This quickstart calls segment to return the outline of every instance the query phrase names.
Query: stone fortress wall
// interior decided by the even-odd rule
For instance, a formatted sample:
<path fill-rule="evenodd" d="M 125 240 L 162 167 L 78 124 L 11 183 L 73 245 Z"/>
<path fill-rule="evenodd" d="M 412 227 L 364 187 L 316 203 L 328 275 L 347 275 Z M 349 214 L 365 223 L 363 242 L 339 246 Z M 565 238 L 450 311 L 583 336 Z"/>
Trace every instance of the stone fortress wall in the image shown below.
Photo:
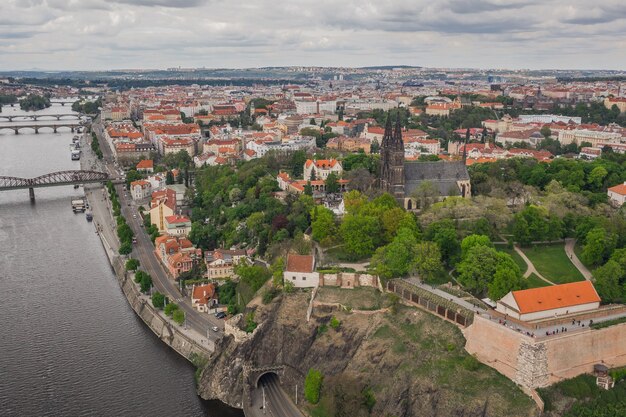
<path fill-rule="evenodd" d="M 626 366 L 626 323 L 618 324 L 605 328 L 596 330 L 588 328 L 569 333 L 564 333 L 542 338 L 533 338 L 477 315 L 472 325 L 463 330 L 467 342 L 465 348 L 471 354 L 475 355 L 477 359 L 498 371 L 523 387 L 533 389 L 547 386 L 565 379 L 569 379 L 584 373 L 592 373 L 594 364 L 602 363 L 610 368 Z"/>

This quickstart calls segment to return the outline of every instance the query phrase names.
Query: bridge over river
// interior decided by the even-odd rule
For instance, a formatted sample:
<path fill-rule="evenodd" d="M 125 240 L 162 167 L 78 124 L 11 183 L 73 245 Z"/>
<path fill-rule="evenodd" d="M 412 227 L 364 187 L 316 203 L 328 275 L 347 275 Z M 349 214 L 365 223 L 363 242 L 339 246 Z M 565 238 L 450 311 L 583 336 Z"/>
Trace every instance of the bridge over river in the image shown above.
<path fill-rule="evenodd" d="M 103 172 L 82 170 L 69 170 L 50 173 L 33 178 L 25 178 L 6 176 L 0 176 L 0 191 L 4 191 L 22 189 L 29 189 L 29 193 L 31 202 L 35 202 L 34 188 L 48 187 L 90 183 L 101 183 L 110 180 L 116 183 L 124 180 L 117 178 L 111 178 L 109 174 Z"/>
<path fill-rule="evenodd" d="M 44 114 L 22 115 L 4 115 L 0 112 L 0 121 L 6 121 L 11 122 L 16 121 L 26 121 L 49 120 L 55 120 L 80 119 L 83 115 L 80 113 L 54 114 Z"/>
<path fill-rule="evenodd" d="M 61 128 L 68 128 L 72 133 L 81 126 L 82 121 L 80 119 L 68 120 L 60 120 L 56 121 L 50 120 L 29 120 L 5 122 L 0 121 L 0 132 L 7 130 L 12 130 L 15 134 L 19 134 L 23 130 L 29 129 L 38 134 L 40 129 L 51 129 L 55 134 Z M 44 116 L 38 116 L 39 118 Z"/>

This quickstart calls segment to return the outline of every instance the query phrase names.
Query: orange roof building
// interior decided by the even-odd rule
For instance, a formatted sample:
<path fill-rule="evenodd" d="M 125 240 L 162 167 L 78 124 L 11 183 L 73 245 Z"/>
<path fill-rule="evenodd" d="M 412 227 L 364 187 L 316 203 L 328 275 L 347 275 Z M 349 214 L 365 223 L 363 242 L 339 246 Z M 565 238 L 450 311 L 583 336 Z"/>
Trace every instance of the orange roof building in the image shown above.
<path fill-rule="evenodd" d="M 502 313 L 522 321 L 532 321 L 588 311 L 598 309 L 601 300 L 593 285 L 590 281 L 583 281 L 510 292 L 497 302 L 496 310 Z"/>

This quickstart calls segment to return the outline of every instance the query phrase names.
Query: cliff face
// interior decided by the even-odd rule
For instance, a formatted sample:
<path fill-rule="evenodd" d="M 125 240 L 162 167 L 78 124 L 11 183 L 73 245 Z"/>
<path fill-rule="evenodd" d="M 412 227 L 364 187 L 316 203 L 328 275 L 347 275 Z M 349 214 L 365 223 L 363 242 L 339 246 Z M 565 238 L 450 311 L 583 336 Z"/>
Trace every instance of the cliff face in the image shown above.
<path fill-rule="evenodd" d="M 279 377 L 285 390 L 293 397 L 296 383 L 301 394 L 305 377 L 310 367 L 320 370 L 324 376 L 321 401 L 317 406 L 328 416 L 465 416 L 538 416 L 533 402 L 508 380 L 493 370 L 476 362 L 463 351 L 464 340 L 459 330 L 452 325 L 419 310 L 402 306 L 395 315 L 388 313 L 363 314 L 342 312 L 329 307 L 316 308 L 310 322 L 306 323 L 307 292 L 282 296 L 269 305 L 256 307 L 255 320 L 262 325 L 251 340 L 237 344 L 231 336 L 224 339 L 209 360 L 201 375 L 198 385 L 199 394 L 206 399 L 217 399 L 236 407 L 242 407 L 243 365 L 256 367 L 284 365 L 284 374 Z M 337 330 L 327 325 L 333 315 L 342 323 Z M 314 407 L 307 405 L 308 412 Z"/>

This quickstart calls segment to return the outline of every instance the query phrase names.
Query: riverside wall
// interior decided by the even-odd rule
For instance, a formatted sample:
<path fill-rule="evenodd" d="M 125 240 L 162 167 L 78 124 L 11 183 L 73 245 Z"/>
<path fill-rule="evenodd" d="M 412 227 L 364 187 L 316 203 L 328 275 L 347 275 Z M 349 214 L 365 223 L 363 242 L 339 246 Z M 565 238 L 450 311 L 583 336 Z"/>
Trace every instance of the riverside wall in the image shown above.
<path fill-rule="evenodd" d="M 533 338 L 477 315 L 472 325 L 463 331 L 467 341 L 465 348 L 469 353 L 474 355 L 482 362 L 494 368 L 524 388 L 533 389 L 547 386 L 560 381 L 593 371 L 593 365 L 601 363 L 611 368 L 626 366 L 626 323 L 616 325 L 596 330 L 589 328 L 538 339 Z"/>

